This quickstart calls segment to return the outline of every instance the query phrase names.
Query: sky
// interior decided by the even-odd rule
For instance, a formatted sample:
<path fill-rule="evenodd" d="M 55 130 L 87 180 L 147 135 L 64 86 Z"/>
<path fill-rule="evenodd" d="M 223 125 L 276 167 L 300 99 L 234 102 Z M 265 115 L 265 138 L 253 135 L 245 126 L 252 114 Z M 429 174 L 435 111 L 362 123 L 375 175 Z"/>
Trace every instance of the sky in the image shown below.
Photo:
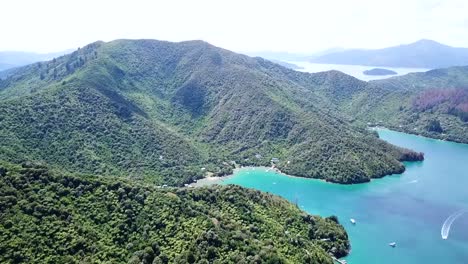
<path fill-rule="evenodd" d="M 422 39 L 432 39 L 451 46 L 468 47 L 468 0 L 334 0 L 310 1 L 290 0 L 285 1 L 239 0 L 228 1 L 220 0 L 170 0 L 166 1 L 134 0 L 1 0 L 0 5 L 0 50 L 34 51 L 43 53 L 74 49 L 98 40 L 109 41 L 122 38 L 141 38 L 177 41 L 200 39 L 221 47 L 239 52 L 278 51 L 297 53 L 310 53 L 336 47 L 349 48 L 380 48 L 413 42 Z"/>

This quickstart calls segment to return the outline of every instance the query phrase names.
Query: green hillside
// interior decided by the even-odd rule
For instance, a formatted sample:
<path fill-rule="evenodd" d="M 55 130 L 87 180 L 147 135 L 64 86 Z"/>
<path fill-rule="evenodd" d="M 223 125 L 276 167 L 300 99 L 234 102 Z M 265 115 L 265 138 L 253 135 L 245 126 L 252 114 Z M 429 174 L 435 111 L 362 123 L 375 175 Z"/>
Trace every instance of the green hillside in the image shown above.
<path fill-rule="evenodd" d="M 343 183 L 365 182 L 372 178 L 404 171 L 401 161 L 411 157 L 421 159 L 422 156 L 392 146 L 380 140 L 362 126 L 349 125 L 348 118 L 334 106 L 340 95 L 361 87 L 363 83 L 341 73 L 333 72 L 316 74 L 300 73 L 259 58 L 251 58 L 218 48 L 201 41 L 175 43 L 151 40 L 118 40 L 107 43 L 96 42 L 67 55 L 48 62 L 36 63 L 10 72 L 7 79 L 0 81 L 0 158 L 17 163 L 28 160 L 45 163 L 56 169 L 99 175 L 118 175 L 162 184 L 177 185 L 193 181 L 207 173 L 222 174 L 230 173 L 234 165 L 270 165 L 271 158 L 279 158 L 278 167 L 288 173 Z M 338 94 L 337 99 L 329 100 L 329 93 Z"/>
<path fill-rule="evenodd" d="M 468 143 L 468 67 L 453 67 L 451 68 L 433 70 L 423 73 L 414 73 L 382 80 L 369 82 L 369 84 L 348 92 L 347 96 L 333 102 L 343 111 L 357 121 L 363 121 L 375 125 L 382 125 L 392 129 L 414 134 L 418 134 L 434 138 L 459 142 Z M 338 98 L 331 94 L 330 98 Z"/>
<path fill-rule="evenodd" d="M 336 223 L 336 217 L 322 218 L 306 214 L 282 198 L 237 186 L 217 186 L 191 189 L 175 188 L 158 189 L 153 186 L 145 186 L 109 178 L 79 177 L 67 175 L 55 175 L 42 166 L 24 164 L 20 166 L 1 164 L 0 172 L 0 263 L 332 263 L 329 253 L 337 257 L 347 254 L 349 247 L 347 235 L 342 226 Z"/>

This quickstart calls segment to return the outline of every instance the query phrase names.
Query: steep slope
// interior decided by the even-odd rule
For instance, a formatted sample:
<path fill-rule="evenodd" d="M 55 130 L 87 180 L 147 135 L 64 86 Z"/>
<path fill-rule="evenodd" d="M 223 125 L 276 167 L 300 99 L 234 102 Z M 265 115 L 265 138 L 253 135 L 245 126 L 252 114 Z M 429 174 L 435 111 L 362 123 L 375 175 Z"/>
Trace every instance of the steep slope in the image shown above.
<path fill-rule="evenodd" d="M 158 189 L 105 178 L 96 179 L 52 174 L 45 168 L 25 165 L 21 166 L 0 165 L 0 262 L 5 263 L 209 263 L 260 263 L 333 263 L 329 254 L 340 257 L 348 253 L 349 247 L 347 235 L 342 226 L 336 223 L 333 217 L 325 219 L 305 214 L 287 201 L 272 195 L 235 186 L 187 189 Z"/>
<path fill-rule="evenodd" d="M 300 73 L 259 58 L 252 58 L 221 49 L 200 41 L 175 43 L 149 40 L 119 40 L 107 43 L 96 42 L 68 55 L 49 62 L 33 64 L 16 70 L 6 79 L 0 82 L 0 133 L 4 143 L 0 147 L 0 158 L 14 161 L 29 160 L 44 161 L 54 167 L 87 173 L 128 175 L 147 179 L 158 183 L 181 184 L 202 176 L 202 167 L 215 174 L 230 173 L 234 163 L 242 165 L 269 165 L 272 158 L 279 158 L 278 166 L 285 171 L 300 176 L 319 178 L 342 183 L 366 182 L 371 178 L 404 171 L 404 166 L 399 162 L 405 159 L 407 151 L 385 144 L 365 129 L 349 125 L 347 117 L 341 114 L 326 97 L 327 87 L 346 94 L 349 89 L 359 89 L 367 84 L 346 75 L 335 72 L 316 74 Z"/>
<path fill-rule="evenodd" d="M 367 122 L 373 125 L 383 125 L 390 128 L 410 133 L 420 134 L 429 137 L 460 142 L 468 144 L 468 67 L 453 67 L 451 68 L 433 70 L 423 73 L 414 73 L 377 81 L 371 81 L 368 85 L 350 92 L 347 97 L 334 101 L 342 111 L 355 118 L 355 120 Z"/>
<path fill-rule="evenodd" d="M 396 67 L 435 68 L 440 68 L 454 66 L 468 65 L 468 48 L 456 48 L 441 44 L 431 40 L 421 40 L 414 43 L 381 49 L 371 50 L 349 50 L 328 54 L 310 59 L 313 62 L 324 63 L 358 65 L 379 66 Z"/>

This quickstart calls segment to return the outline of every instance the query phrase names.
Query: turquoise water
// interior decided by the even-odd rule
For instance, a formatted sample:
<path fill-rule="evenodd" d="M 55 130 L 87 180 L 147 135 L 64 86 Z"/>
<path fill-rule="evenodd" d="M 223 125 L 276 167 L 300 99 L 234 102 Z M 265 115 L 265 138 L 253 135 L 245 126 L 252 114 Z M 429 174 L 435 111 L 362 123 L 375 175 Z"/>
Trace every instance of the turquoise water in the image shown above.
<path fill-rule="evenodd" d="M 468 145 L 430 139 L 387 130 L 378 130 L 380 137 L 388 142 L 426 153 L 424 162 L 407 163 L 407 171 L 400 175 L 393 175 L 364 184 L 354 185 L 338 185 L 315 180 L 291 177 L 272 172 L 267 172 L 261 168 L 241 170 L 225 182 L 249 187 L 276 194 L 298 204 L 302 209 L 312 214 L 318 214 L 322 216 L 337 215 L 349 234 L 352 247 L 352 253 L 345 258 L 348 262 L 361 264 L 374 263 L 384 264 L 389 263 L 468 263 L 468 213 L 461 216 L 454 221 L 447 240 L 441 239 L 441 228 L 444 222 L 451 214 L 468 207 Z M 356 226 L 350 223 L 349 218 L 357 219 Z M 394 249 L 387 244 L 395 241 L 397 245 Z"/>

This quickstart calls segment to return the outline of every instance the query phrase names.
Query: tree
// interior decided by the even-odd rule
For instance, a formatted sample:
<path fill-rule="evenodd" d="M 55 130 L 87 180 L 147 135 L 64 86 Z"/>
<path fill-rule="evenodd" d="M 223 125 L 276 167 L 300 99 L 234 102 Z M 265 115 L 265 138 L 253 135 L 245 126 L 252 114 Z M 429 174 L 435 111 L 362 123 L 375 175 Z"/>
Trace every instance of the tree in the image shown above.
<path fill-rule="evenodd" d="M 439 121 L 437 120 L 431 120 L 426 127 L 426 130 L 430 132 L 434 132 L 441 133 L 443 132 L 443 130 Z"/>

